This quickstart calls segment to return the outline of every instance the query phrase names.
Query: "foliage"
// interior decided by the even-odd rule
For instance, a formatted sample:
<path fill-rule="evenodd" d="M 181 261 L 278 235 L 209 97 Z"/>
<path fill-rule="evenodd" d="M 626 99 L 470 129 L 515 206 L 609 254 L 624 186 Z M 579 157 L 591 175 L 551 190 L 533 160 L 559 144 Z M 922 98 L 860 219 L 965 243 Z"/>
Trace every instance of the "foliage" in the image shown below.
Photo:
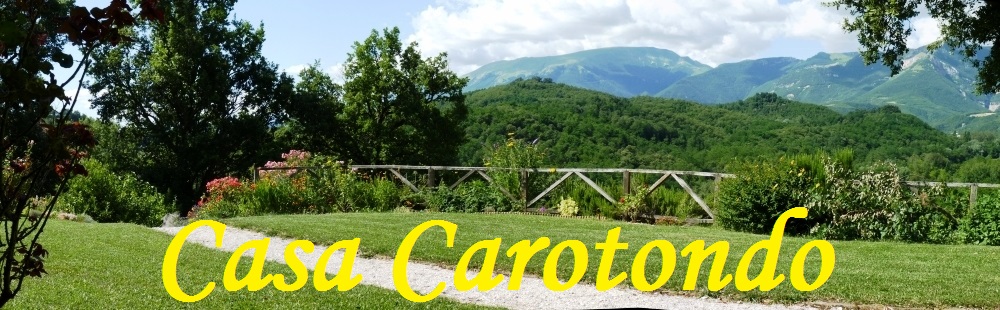
<path fill-rule="evenodd" d="M 963 202 L 944 188 L 931 188 L 915 193 L 904 183 L 896 166 L 887 162 L 880 162 L 860 168 L 853 168 L 851 152 L 843 151 L 832 157 L 826 155 L 800 156 L 787 160 L 750 162 L 742 164 L 736 178 L 724 180 L 720 187 L 718 220 L 724 228 L 757 233 L 765 233 L 770 230 L 778 215 L 789 208 L 804 206 L 810 209 L 809 217 L 803 220 L 795 219 L 789 222 L 786 231 L 791 234 L 812 234 L 823 238 L 849 240 L 894 240 L 911 242 L 952 243 L 957 241 Z"/>
<path fill-rule="evenodd" d="M 979 195 L 975 208 L 962 220 L 961 227 L 964 237 L 966 243 L 998 246 L 1000 243 L 1000 196 L 996 193 L 992 193 L 985 195 Z"/>
<path fill-rule="evenodd" d="M 135 38 L 134 42 L 116 47 L 98 49 L 94 55 L 93 81 L 88 88 L 96 96 L 92 103 L 103 119 L 120 121 L 129 130 L 140 132 L 141 142 L 137 146 L 148 158 L 155 170 L 132 169 L 161 190 L 175 197 L 181 212 L 185 213 L 195 202 L 209 180 L 242 171 L 271 152 L 273 124 L 282 103 L 289 99 L 293 90 L 292 78 L 278 72 L 276 66 L 265 60 L 261 53 L 264 37 L 264 31 L 243 21 L 230 20 L 230 13 L 236 1 L 228 0 L 161 2 L 168 22 L 163 24 L 142 24 L 127 29 Z"/>
<path fill-rule="evenodd" d="M 616 205 L 616 218 L 632 221 L 651 220 L 653 215 L 647 186 L 641 186 L 633 190 L 634 192 L 623 196 Z"/>
<path fill-rule="evenodd" d="M 961 140 L 936 130 L 914 117 L 892 109 L 867 110 L 841 115 L 824 107 L 796 102 L 766 94 L 757 95 L 740 102 L 717 106 L 708 106 L 686 101 L 641 97 L 626 99 L 564 85 L 526 80 L 470 93 L 468 100 L 471 113 L 465 124 L 470 139 L 460 150 L 461 163 L 478 166 L 491 149 L 482 147 L 505 144 L 508 133 L 514 132 L 516 137 L 538 138 L 538 148 L 546 150 L 546 164 L 564 167 L 619 167 L 723 172 L 726 165 L 733 161 L 761 156 L 777 156 L 824 151 L 830 153 L 843 148 L 852 148 L 859 164 L 868 164 L 883 160 L 903 161 L 912 156 L 934 152 L 941 153 L 952 164 L 967 160 L 974 149 L 958 147 Z"/>
<path fill-rule="evenodd" d="M 806 206 L 809 202 L 811 189 L 819 186 L 820 176 L 822 166 L 817 164 L 812 157 L 799 156 L 798 158 L 790 158 L 782 157 L 776 161 L 761 160 L 739 162 L 732 169 L 736 177 L 722 180 L 718 196 L 717 221 L 725 229 L 762 234 L 769 233 L 778 217 L 784 212 L 792 208 Z M 799 235 L 806 234 L 816 222 L 817 215 L 814 211 L 806 220 L 793 219 L 787 223 L 785 230 L 788 234 Z"/>
<path fill-rule="evenodd" d="M 479 180 L 474 180 L 462 184 L 457 187 L 448 201 L 447 199 L 439 211 L 448 212 L 507 212 L 515 210 L 515 204 L 507 197 L 495 187 L 490 185 L 483 181 Z"/>
<path fill-rule="evenodd" d="M 84 214 L 88 215 L 98 222 L 125 222 L 148 226 L 160 226 L 162 217 L 173 210 L 173 205 L 151 185 L 139 179 L 133 173 L 124 173 L 120 174 L 113 172 L 104 164 L 92 159 L 86 159 L 81 163 L 88 168 L 89 175 L 84 178 L 74 178 L 68 184 L 68 189 L 58 201 L 57 209 L 77 214 Z"/>
<path fill-rule="evenodd" d="M 80 49 L 85 59 L 95 47 L 117 44 L 130 39 L 119 30 L 134 23 L 137 18 L 163 20 L 154 0 L 137 1 L 141 9 L 134 13 L 126 1 L 116 0 L 104 8 L 75 7 L 71 2 L 48 0 L 31 0 L 23 1 L 1 0 L 0 5 L 0 103 L 3 107 L 0 118 L 0 209 L 4 221 L 3 238 L 0 242 L 0 308 L 16 296 L 21 289 L 25 276 L 39 277 L 46 272 L 43 262 L 48 252 L 38 241 L 52 210 L 67 182 L 76 175 L 87 175 L 87 169 L 79 162 L 95 144 L 92 134 L 87 126 L 69 120 L 77 99 L 70 99 L 64 86 L 71 82 L 83 80 L 90 62 L 86 60 L 76 62 L 65 49 L 69 42 Z M 38 210 L 28 210 L 30 197 L 52 195 L 52 199 Z M 58 81 L 53 72 L 55 65 L 75 71 L 66 81 Z"/>
<path fill-rule="evenodd" d="M 292 150 L 282 155 L 282 161 L 270 161 L 265 164 L 265 168 L 258 172 L 258 179 L 254 181 L 241 181 L 232 177 L 221 178 L 209 182 L 206 186 L 206 193 L 196 207 L 189 212 L 189 218 L 222 218 L 271 214 L 317 213 L 366 211 L 383 212 L 394 210 L 400 205 L 403 190 L 390 180 L 381 176 L 372 177 L 347 168 L 344 162 L 322 155 L 316 155 L 300 150 Z"/>
<path fill-rule="evenodd" d="M 579 212 L 579 208 L 575 200 L 571 199 L 573 198 L 562 197 L 557 207 L 558 212 L 563 216 L 574 216 Z"/>
<path fill-rule="evenodd" d="M 976 91 L 983 93 L 995 93 L 1000 91 L 1000 62 L 997 44 L 996 26 L 1000 20 L 1000 3 L 990 0 L 960 1 L 935 0 L 873 1 L 847 0 L 836 0 L 827 4 L 841 9 L 847 9 L 852 16 L 844 22 L 844 29 L 849 32 L 856 32 L 862 47 L 861 53 L 866 63 L 870 64 L 880 60 L 884 64 L 892 69 L 894 75 L 903 67 L 904 57 L 908 50 L 907 41 L 913 31 L 911 20 L 920 14 L 922 4 L 931 17 L 941 24 L 941 39 L 928 47 L 933 50 L 945 45 L 954 50 L 959 50 L 961 54 L 979 70 Z M 989 54 L 983 57 L 980 51 L 984 48 L 990 48 Z"/>
<path fill-rule="evenodd" d="M 522 173 L 522 168 L 537 172 L 546 159 L 546 151 L 537 144 L 538 140 L 530 142 L 515 138 L 513 133 L 508 133 L 506 142 L 502 144 L 493 144 L 483 159 L 483 166 L 491 168 L 488 172 L 494 183 L 516 197 L 521 193 L 523 183 L 527 192 L 527 199 L 531 199 L 532 195 L 543 190 L 547 179 L 537 173 Z M 527 201 L 519 201 L 520 205 L 524 205 Z"/>
<path fill-rule="evenodd" d="M 384 29 L 381 34 L 375 29 L 364 42 L 356 42 L 344 65 L 344 120 L 348 129 L 348 142 L 345 146 L 353 149 L 346 151 L 347 158 L 362 164 L 449 164 L 455 162 L 455 150 L 464 140 L 464 132 L 460 125 L 467 113 L 462 89 L 468 81 L 448 69 L 447 55 L 443 53 L 437 56 L 423 59 L 417 49 L 417 43 L 413 42 L 404 48 L 399 36 L 399 28 Z"/>
<path fill-rule="evenodd" d="M 321 69 L 319 61 L 303 69 L 299 74 L 299 78 L 295 85 L 295 93 L 284 110 L 285 114 L 282 125 L 275 133 L 276 138 L 285 148 L 296 149 L 307 149 L 317 153 L 339 155 L 345 158 L 351 158 L 352 147 L 343 141 L 349 137 L 347 133 L 352 129 L 346 127 L 343 112 L 343 88 Z"/>

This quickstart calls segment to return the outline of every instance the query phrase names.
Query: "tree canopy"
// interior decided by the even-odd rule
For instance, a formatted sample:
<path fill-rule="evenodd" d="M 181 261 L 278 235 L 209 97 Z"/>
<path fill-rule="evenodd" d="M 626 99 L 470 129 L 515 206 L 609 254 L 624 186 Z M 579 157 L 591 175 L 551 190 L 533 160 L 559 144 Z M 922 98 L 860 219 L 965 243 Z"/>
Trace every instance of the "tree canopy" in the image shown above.
<path fill-rule="evenodd" d="M 456 158 L 455 151 L 465 138 L 460 125 L 467 113 L 462 90 L 468 81 L 448 69 L 447 56 L 444 52 L 437 56 L 423 59 L 417 48 L 417 42 L 412 42 L 404 49 L 399 37 L 399 28 L 383 29 L 381 34 L 375 29 L 364 42 L 356 42 L 346 62 L 344 72 L 344 87 L 345 119 L 351 129 L 352 144 L 356 149 L 351 152 L 356 162 L 370 164 L 446 164 L 454 162 Z"/>
<path fill-rule="evenodd" d="M 1000 0 L 968 0 L 964 1 L 942 0 L 908 0 L 886 1 L 848 0 L 836 0 L 826 4 L 841 9 L 847 9 L 852 16 L 844 22 L 844 29 L 851 32 L 857 32 L 862 49 L 862 56 L 868 64 L 880 61 L 892 69 L 893 74 L 898 73 L 902 67 L 905 54 L 909 51 L 906 44 L 908 38 L 914 30 L 909 21 L 920 14 L 921 6 L 930 16 L 938 21 L 941 27 L 941 39 L 928 47 L 932 50 L 945 46 L 953 50 L 957 50 L 979 70 L 976 91 L 983 93 L 997 93 L 1000 89 L 1000 48 L 997 44 L 1000 39 Z M 989 52 L 982 51 L 989 48 Z"/>
<path fill-rule="evenodd" d="M 131 25 L 139 18 L 163 20 L 155 1 L 139 1 L 140 10 L 136 12 L 123 0 L 113 0 L 108 6 L 91 8 L 77 7 L 66 1 L 42 0 L 0 0 L 0 106 L 0 186 L 0 221 L 5 222 L 0 237 L 0 308 L 17 295 L 28 276 L 40 276 L 45 273 L 43 262 L 48 252 L 38 241 L 56 202 L 70 178 L 86 176 L 88 171 L 80 162 L 97 143 L 87 125 L 73 121 L 71 113 L 78 96 L 68 97 L 65 88 L 70 82 L 82 80 L 89 65 L 89 60 L 76 61 L 64 51 L 68 43 L 75 45 L 86 55 L 99 46 L 119 43 L 130 39 L 119 30 Z M 53 72 L 55 65 L 74 70 L 72 75 L 64 80 L 58 80 Z M 35 200 L 42 196 L 49 196 L 47 200 Z"/>
<path fill-rule="evenodd" d="M 141 132 L 142 143 L 138 144 L 149 160 L 149 167 L 130 167 L 145 179 L 177 197 L 180 211 L 185 212 L 198 198 L 208 180 L 237 172 L 235 167 L 247 167 L 260 160 L 272 141 L 272 132 L 277 113 L 290 98 L 293 91 L 292 79 L 284 74 L 278 74 L 276 66 L 260 55 L 265 32 L 243 21 L 229 20 L 235 0 L 187 0 L 162 2 L 168 23 L 145 25 L 134 30 L 137 39 L 131 44 L 99 50 L 95 55 L 94 80 L 89 90 L 96 95 L 93 103 L 102 118 L 123 121 L 126 129 Z"/>

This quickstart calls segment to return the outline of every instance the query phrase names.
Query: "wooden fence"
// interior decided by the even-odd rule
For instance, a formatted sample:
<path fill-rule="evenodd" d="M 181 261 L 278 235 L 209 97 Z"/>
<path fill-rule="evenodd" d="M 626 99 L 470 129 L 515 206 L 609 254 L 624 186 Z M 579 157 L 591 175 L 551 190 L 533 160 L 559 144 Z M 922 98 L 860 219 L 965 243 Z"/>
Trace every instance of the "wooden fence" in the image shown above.
<path fill-rule="evenodd" d="M 460 178 L 448 185 L 448 189 L 453 189 L 474 176 L 479 176 L 512 200 L 523 202 L 525 210 L 547 196 L 561 184 L 573 177 L 581 179 L 605 199 L 613 204 L 618 202 L 603 188 L 584 173 L 617 174 L 622 175 L 622 193 L 632 194 L 632 176 L 636 174 L 659 175 L 658 179 L 646 189 L 647 194 L 672 181 L 677 183 L 707 214 L 708 218 L 689 220 L 694 223 L 714 223 L 715 216 L 708 204 L 687 182 L 682 176 L 713 178 L 716 192 L 722 179 L 736 177 L 732 174 L 707 172 L 642 169 L 576 168 L 558 168 L 524 169 L 477 167 L 431 166 L 388 165 L 350 165 L 351 170 L 387 171 L 406 186 L 416 192 L 422 190 L 406 177 L 404 172 L 409 171 L 426 172 L 425 185 L 429 188 L 437 187 L 440 180 L 437 173 L 449 171 L 463 174 Z M 970 207 L 975 205 L 978 194 L 978 188 L 1000 188 L 1000 184 L 972 183 L 950 183 L 915 181 L 907 181 L 906 184 L 913 188 L 935 186 L 943 186 L 957 188 L 970 188 Z M 487 171 L 517 171 L 521 177 L 520 191 L 516 196 L 494 182 Z M 563 174 L 539 194 L 529 197 L 526 180 L 533 173 Z M 255 180 L 261 171 L 276 170 L 307 170 L 314 167 L 285 167 L 281 168 L 258 168 L 255 172 Z"/>

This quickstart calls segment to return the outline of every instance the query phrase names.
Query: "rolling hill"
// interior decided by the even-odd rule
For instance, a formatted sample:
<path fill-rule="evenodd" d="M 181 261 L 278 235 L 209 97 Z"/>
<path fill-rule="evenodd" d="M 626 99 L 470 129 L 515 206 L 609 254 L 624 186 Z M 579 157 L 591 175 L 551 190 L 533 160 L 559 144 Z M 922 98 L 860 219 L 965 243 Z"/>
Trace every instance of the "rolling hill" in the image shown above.
<path fill-rule="evenodd" d="M 688 100 L 706 104 L 719 104 L 741 100 L 758 93 L 773 93 L 788 99 L 826 106 L 840 112 L 893 105 L 903 112 L 914 115 L 936 128 L 949 133 L 970 130 L 1000 131 L 1000 118 L 988 114 L 1000 106 L 1000 97 L 974 94 L 972 85 L 977 71 L 958 56 L 945 49 L 931 53 L 925 48 L 914 49 L 906 57 L 902 72 L 891 77 L 889 69 L 881 65 L 865 65 L 858 53 L 821 53 L 804 60 L 792 58 L 766 58 L 723 64 L 713 68 L 667 50 L 648 48 L 622 48 L 591 50 L 559 56 L 517 59 L 488 64 L 469 74 L 470 82 L 466 90 L 482 89 L 533 76 L 623 97 L 650 96 Z"/>
<path fill-rule="evenodd" d="M 722 171 L 726 164 L 737 158 L 813 152 L 820 150 L 832 152 L 842 148 L 853 148 L 859 161 L 892 160 L 904 161 L 912 156 L 952 149 L 959 144 L 958 140 L 891 106 L 842 114 L 825 107 L 793 101 L 774 94 L 759 94 L 743 100 L 721 105 L 704 105 L 689 101 L 642 96 L 627 98 L 538 79 L 523 80 L 470 93 L 466 99 L 471 112 L 464 126 L 469 140 L 460 150 L 460 159 L 464 165 L 479 165 L 486 146 L 502 143 L 510 132 L 530 141 L 536 139 L 547 149 L 550 163 L 565 166 L 607 166 Z"/>
<path fill-rule="evenodd" d="M 509 83 L 519 78 L 537 77 L 548 78 L 556 82 L 586 88 L 624 97 L 656 94 L 666 87 L 685 77 L 708 71 L 710 67 L 686 57 L 682 57 L 671 51 L 653 48 L 604 48 L 557 56 L 520 59 L 490 63 L 468 74 L 469 82 L 465 91 L 476 90 Z"/>

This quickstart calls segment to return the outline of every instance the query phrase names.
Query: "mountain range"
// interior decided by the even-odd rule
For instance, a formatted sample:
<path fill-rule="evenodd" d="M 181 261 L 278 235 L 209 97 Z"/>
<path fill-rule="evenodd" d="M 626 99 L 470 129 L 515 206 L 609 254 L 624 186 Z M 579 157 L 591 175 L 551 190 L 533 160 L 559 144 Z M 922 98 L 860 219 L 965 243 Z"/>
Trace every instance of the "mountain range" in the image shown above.
<path fill-rule="evenodd" d="M 705 104 L 719 104 L 738 101 L 759 93 L 774 93 L 784 98 L 826 106 L 840 112 L 894 105 L 904 112 L 916 116 L 937 129 L 947 132 L 1000 130 L 1000 117 L 994 113 L 1000 105 L 1000 97 L 974 94 L 973 85 L 978 71 L 946 48 L 931 52 L 924 48 L 914 49 L 906 55 L 902 70 L 892 77 L 888 68 L 880 64 L 866 65 L 859 53 L 819 53 L 805 60 L 787 57 L 752 59 L 712 67 L 668 50 L 644 47 L 616 47 L 591 50 L 557 56 L 525 58 L 490 63 L 466 75 L 469 79 L 467 92 L 487 88 L 530 77 L 535 77 L 624 97 L 648 96 L 689 100 Z"/>

